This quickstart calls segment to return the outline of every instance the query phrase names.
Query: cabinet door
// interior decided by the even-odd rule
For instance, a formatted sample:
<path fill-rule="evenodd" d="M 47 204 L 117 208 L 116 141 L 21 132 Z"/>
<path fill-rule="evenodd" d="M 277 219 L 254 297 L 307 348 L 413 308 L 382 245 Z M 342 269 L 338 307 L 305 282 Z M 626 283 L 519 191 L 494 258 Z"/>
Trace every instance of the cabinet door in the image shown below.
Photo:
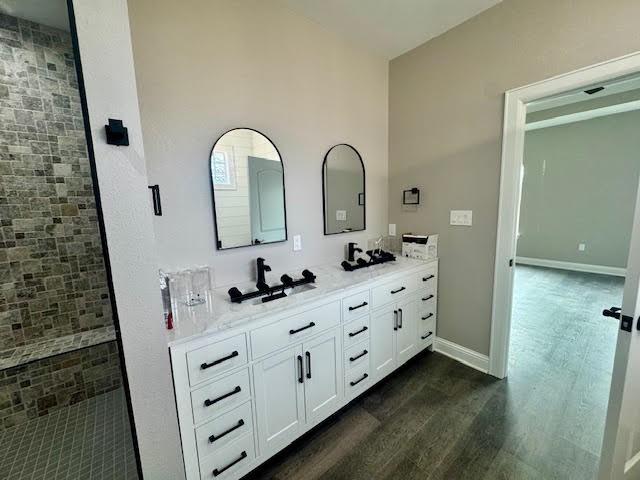
<path fill-rule="evenodd" d="M 259 442 L 262 454 L 270 454 L 284 447 L 298 436 L 305 421 L 304 404 L 304 374 L 302 348 L 298 346 L 267 358 L 254 365 L 255 394 Z"/>
<path fill-rule="evenodd" d="M 372 374 L 375 379 L 382 378 L 394 370 L 396 366 L 395 356 L 396 312 L 395 307 L 392 305 L 380 309 L 373 312 L 370 317 L 370 341 L 372 370 Z"/>
<path fill-rule="evenodd" d="M 397 303 L 398 327 L 396 334 L 397 365 L 401 365 L 417 353 L 418 349 L 418 306 L 419 298 L 413 297 L 401 301 Z"/>
<path fill-rule="evenodd" d="M 307 423 L 316 423 L 325 418 L 335 411 L 343 394 L 342 367 L 341 342 L 341 329 L 335 329 L 319 337 L 303 344 L 304 358 L 305 411 Z"/>

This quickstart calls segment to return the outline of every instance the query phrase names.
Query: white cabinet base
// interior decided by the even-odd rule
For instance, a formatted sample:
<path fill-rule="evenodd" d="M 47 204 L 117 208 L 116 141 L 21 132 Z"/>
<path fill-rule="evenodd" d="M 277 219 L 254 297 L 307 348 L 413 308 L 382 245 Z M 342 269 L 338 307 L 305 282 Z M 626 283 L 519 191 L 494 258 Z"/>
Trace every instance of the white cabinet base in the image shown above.
<path fill-rule="evenodd" d="M 346 405 L 421 351 L 432 347 L 436 335 L 437 301 L 437 260 L 398 273 L 381 275 L 365 284 L 320 298 L 302 307 L 297 305 L 280 313 L 171 346 L 170 350 L 184 461 L 187 480 L 236 480 L 246 474 Z"/>

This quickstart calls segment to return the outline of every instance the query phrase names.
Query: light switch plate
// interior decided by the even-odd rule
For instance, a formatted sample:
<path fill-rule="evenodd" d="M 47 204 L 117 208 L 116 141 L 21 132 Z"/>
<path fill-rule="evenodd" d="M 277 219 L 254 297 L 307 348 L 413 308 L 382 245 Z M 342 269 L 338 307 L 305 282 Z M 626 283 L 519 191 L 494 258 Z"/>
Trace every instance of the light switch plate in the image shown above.
<path fill-rule="evenodd" d="M 578 246 L 578 250 L 582 252 L 584 252 L 586 249 L 586 244 L 584 243 L 580 243 Z"/>
<path fill-rule="evenodd" d="M 388 229 L 388 235 L 391 236 L 395 236 L 396 234 L 396 224 L 389 224 Z"/>
<path fill-rule="evenodd" d="M 472 226 L 472 210 L 450 210 L 450 225 L 461 226 Z"/>
<path fill-rule="evenodd" d="M 301 235 L 294 235 L 293 238 L 293 251 L 298 251 L 302 250 L 302 244 Z"/>
<path fill-rule="evenodd" d="M 336 221 L 346 221 L 347 217 L 347 212 L 344 210 L 336 210 Z"/>

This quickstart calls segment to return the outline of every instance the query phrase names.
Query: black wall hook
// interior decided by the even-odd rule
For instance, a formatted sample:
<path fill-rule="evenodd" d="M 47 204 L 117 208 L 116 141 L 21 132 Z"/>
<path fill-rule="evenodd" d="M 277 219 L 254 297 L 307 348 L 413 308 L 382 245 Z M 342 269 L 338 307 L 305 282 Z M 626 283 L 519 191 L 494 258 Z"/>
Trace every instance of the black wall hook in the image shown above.
<path fill-rule="evenodd" d="M 106 136 L 108 144 L 120 146 L 129 146 L 128 129 L 123 126 L 123 120 L 111 119 L 108 120 L 109 124 L 105 126 Z"/>

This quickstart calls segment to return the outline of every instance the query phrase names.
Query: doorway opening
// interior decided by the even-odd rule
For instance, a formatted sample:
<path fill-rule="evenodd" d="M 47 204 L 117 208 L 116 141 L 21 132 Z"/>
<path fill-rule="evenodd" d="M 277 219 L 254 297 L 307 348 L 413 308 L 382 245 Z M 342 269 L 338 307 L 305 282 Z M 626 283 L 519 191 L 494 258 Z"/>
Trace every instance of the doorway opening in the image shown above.
<path fill-rule="evenodd" d="M 634 313 L 637 306 L 639 237 L 638 187 L 640 175 L 640 141 L 637 137 L 640 123 L 640 55 L 635 54 L 507 92 L 505 120 L 490 359 L 490 373 L 502 379 L 508 375 L 513 386 L 528 384 L 528 403 L 545 405 L 545 423 L 552 425 L 543 436 L 548 443 L 558 438 L 581 456 L 581 465 L 589 464 L 588 477 L 624 478 L 611 473 L 627 471 L 634 466 L 620 460 L 634 457 L 637 429 L 630 391 L 634 384 L 628 373 L 636 342 Z"/>

